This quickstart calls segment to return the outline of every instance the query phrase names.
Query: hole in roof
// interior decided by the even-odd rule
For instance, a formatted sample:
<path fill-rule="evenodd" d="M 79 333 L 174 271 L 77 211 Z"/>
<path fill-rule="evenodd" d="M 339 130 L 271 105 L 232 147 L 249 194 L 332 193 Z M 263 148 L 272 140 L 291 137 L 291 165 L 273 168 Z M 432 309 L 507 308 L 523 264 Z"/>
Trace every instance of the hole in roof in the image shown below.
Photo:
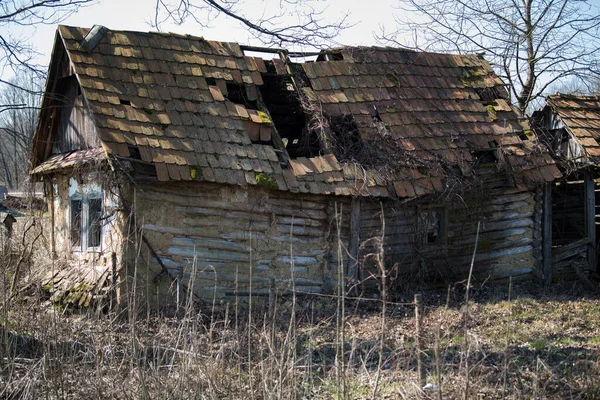
<path fill-rule="evenodd" d="M 128 145 L 127 147 L 131 158 L 139 160 L 141 160 L 141 157 L 140 152 L 137 146 Z"/>
<path fill-rule="evenodd" d="M 313 62 L 317 61 L 318 57 L 318 55 L 306 55 L 294 54 L 290 54 L 288 55 L 289 59 L 295 60 L 292 62 L 297 63 L 306 63 Z"/>
<path fill-rule="evenodd" d="M 475 168 L 487 165 L 491 165 L 499 163 L 496 154 L 496 149 L 492 148 L 493 149 L 488 149 L 476 151 L 473 151 L 472 154 L 475 160 L 473 167 Z"/>
<path fill-rule="evenodd" d="M 263 101 L 269 113 L 279 135 L 284 143 L 287 142 L 286 148 L 290 158 L 318 156 L 321 152 L 321 146 L 319 137 L 315 130 L 307 126 L 309 120 L 301 104 L 296 91 L 288 88 L 295 88 L 290 77 L 284 75 L 270 74 L 263 74 L 263 78 L 264 84 L 258 87 Z M 273 66 L 273 71 L 275 70 L 272 62 L 266 62 L 267 66 Z"/>
<path fill-rule="evenodd" d="M 487 87 L 485 88 L 475 88 L 475 91 L 481 100 L 484 105 L 490 105 L 494 104 L 495 100 L 501 98 L 499 91 L 496 87 Z"/>
<path fill-rule="evenodd" d="M 317 61 L 342 61 L 345 59 L 344 58 L 341 52 L 324 52 L 318 55 L 316 62 Z"/>
<path fill-rule="evenodd" d="M 278 51 L 274 49 L 273 51 L 265 51 L 247 50 L 243 50 L 244 55 L 254 57 L 261 58 L 264 60 L 270 60 L 274 58 L 279 58 L 279 56 Z"/>
<path fill-rule="evenodd" d="M 339 161 L 348 161 L 361 160 L 364 148 L 364 144 L 360 135 L 358 127 L 352 114 L 341 114 L 343 115 L 331 116 L 326 116 L 332 135 L 332 149 L 334 154 Z"/>
<path fill-rule="evenodd" d="M 265 60 L 265 65 L 267 70 L 267 74 L 276 74 L 277 72 L 274 62 L 271 60 Z M 264 80 L 265 75 L 266 74 L 262 73 L 263 79 Z"/>
<path fill-rule="evenodd" d="M 381 122 L 382 120 L 376 105 L 374 104 L 373 104 L 371 109 L 370 112 L 374 122 Z"/>
<path fill-rule="evenodd" d="M 130 101 L 125 99 L 119 98 L 119 101 L 121 105 L 131 105 L 131 102 Z"/>
<path fill-rule="evenodd" d="M 207 85 L 212 86 L 216 86 L 216 79 L 214 78 L 207 78 L 209 77 L 205 78 Z"/>
<path fill-rule="evenodd" d="M 242 86 L 235 83 L 227 82 L 226 85 L 227 93 L 225 96 L 225 98 L 234 103 L 239 104 L 244 106 L 248 109 L 256 110 L 258 109 L 257 100 L 257 90 L 255 85 L 250 85 Z"/>

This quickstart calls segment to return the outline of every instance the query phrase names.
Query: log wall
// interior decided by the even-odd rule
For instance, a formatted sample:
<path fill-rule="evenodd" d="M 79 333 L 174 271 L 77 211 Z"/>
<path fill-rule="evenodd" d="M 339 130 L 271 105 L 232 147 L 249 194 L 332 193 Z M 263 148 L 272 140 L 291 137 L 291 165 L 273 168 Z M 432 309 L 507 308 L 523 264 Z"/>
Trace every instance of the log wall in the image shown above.
<path fill-rule="evenodd" d="M 481 221 L 479 239 L 474 267 L 474 277 L 480 280 L 509 278 L 531 278 L 534 270 L 540 266 L 539 249 L 541 242 L 541 218 L 536 216 L 534 193 L 505 190 L 491 192 L 489 197 L 455 198 L 441 205 L 445 212 L 443 239 L 440 243 L 426 243 L 424 230 L 419 225 L 418 216 L 429 206 L 405 205 L 392 202 L 375 203 L 368 201 L 363 203 L 360 235 L 363 242 L 369 238 L 381 237 L 381 208 L 385 217 L 384 247 L 387 268 L 397 267 L 398 283 L 419 281 L 424 282 L 440 280 L 461 280 L 467 278 L 476 237 L 477 223 Z M 363 258 L 374 250 L 373 246 L 363 246 L 361 253 L 363 260 L 362 278 L 367 278 L 371 274 L 376 275 L 373 264 Z"/>
<path fill-rule="evenodd" d="M 169 272 L 184 288 L 193 287 L 194 293 L 204 298 L 230 298 L 234 296 L 265 295 L 271 290 L 282 292 L 294 289 L 301 293 L 332 292 L 338 280 L 337 266 L 340 261 L 346 265 L 345 251 L 338 257 L 335 210 L 342 208 L 344 216 L 341 227 L 342 250 L 348 247 L 349 200 L 291 194 L 259 188 L 243 188 L 235 186 L 195 183 L 184 185 L 141 185 L 134 191 L 136 217 L 150 246 Z M 160 273 L 161 267 L 149 249 L 143 249 L 137 263 L 139 271 L 149 270 L 146 282 L 155 281 L 154 277 Z M 160 296 L 168 295 L 165 290 L 164 286 Z M 177 290 L 171 287 L 171 294 Z"/>

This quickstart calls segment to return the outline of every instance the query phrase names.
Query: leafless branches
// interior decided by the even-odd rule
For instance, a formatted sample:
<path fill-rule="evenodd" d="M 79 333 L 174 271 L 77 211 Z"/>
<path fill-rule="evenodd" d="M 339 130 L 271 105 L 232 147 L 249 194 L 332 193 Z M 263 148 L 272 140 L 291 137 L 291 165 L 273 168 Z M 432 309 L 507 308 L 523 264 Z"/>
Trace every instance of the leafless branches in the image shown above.
<path fill-rule="evenodd" d="M 4 181 L 12 188 L 18 187 L 24 180 L 26 174 L 28 149 L 36 126 L 41 97 L 41 80 L 34 72 L 29 71 L 10 81 L 10 85 L 4 87 L 0 92 L 0 180 Z"/>
<path fill-rule="evenodd" d="M 551 85 L 568 78 L 584 80 L 599 76 L 598 58 L 600 54 L 600 13 L 591 1 L 584 0 L 400 0 L 400 9 L 407 15 L 413 15 L 415 19 L 407 17 L 397 17 L 398 29 L 393 32 L 383 32 L 379 39 L 397 43 L 399 35 L 410 33 L 413 41 L 410 46 L 422 50 L 465 53 L 477 53 L 482 52 L 509 86 L 518 106 L 523 112 L 527 112 L 532 102 L 541 97 Z"/>
<path fill-rule="evenodd" d="M 3 72 L 7 69 L 12 69 L 14 73 L 25 70 L 41 76 L 45 73 L 45 69 L 41 66 L 34 63 L 33 59 L 37 54 L 28 41 L 29 38 L 19 36 L 18 32 L 20 27 L 31 26 L 42 24 L 55 24 L 77 11 L 79 7 L 94 3 L 95 0 L 9 0 L 0 2 L 0 71 Z M 4 80 L 0 80 L 1 83 L 8 83 Z"/>
<path fill-rule="evenodd" d="M 238 22 L 247 29 L 249 33 L 265 44 L 281 46 L 292 43 L 312 47 L 318 44 L 330 41 L 336 37 L 342 30 L 350 26 L 348 22 L 348 13 L 344 14 L 338 19 L 332 22 L 326 21 L 323 15 L 326 7 L 314 8 L 311 0 L 280 0 L 273 3 L 269 10 L 258 17 L 251 17 L 237 7 L 243 2 L 239 0 L 156 0 L 155 17 L 153 23 L 158 30 L 161 24 L 170 21 L 181 25 L 187 20 L 192 20 L 201 26 L 206 26 L 217 16 L 222 14 Z"/>

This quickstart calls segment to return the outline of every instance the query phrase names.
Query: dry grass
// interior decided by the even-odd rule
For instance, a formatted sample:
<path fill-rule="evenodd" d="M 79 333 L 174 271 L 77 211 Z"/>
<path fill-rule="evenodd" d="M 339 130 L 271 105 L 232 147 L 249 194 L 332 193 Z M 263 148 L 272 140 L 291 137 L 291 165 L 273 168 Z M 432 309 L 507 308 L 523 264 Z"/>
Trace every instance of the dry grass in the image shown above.
<path fill-rule="evenodd" d="M 292 298 L 278 299 L 273 318 L 268 317 L 268 306 L 256 302 L 250 326 L 247 312 L 241 311 L 236 321 L 233 305 L 190 305 L 177 315 L 149 315 L 143 312 L 132 318 L 111 313 L 98 315 L 63 312 L 37 301 L 35 293 L 29 292 L 29 300 L 14 301 L 3 324 L 5 337 L 2 357 L 0 398 L 100 398 L 299 399 L 352 399 L 371 398 L 376 376 L 380 374 L 376 398 L 404 399 L 418 397 L 414 327 L 414 308 L 388 303 L 383 343 L 381 347 L 381 304 L 372 301 L 346 302 L 344 344 L 340 343 L 337 316 L 339 308 L 331 299 L 299 298 L 295 314 L 291 311 Z M 470 398 L 598 398 L 600 394 L 600 298 L 569 282 L 543 291 L 530 283 L 514 286 L 508 302 L 508 286 L 474 287 L 468 329 L 469 340 L 465 341 L 461 295 L 447 302 L 445 291 L 423 293 L 425 305 L 423 323 L 428 382 L 438 385 L 436 371 L 441 372 L 441 398 L 459 398 L 463 396 L 465 342 L 470 344 Z M 439 398 L 439 388 L 424 393 L 426 397 Z M 434 356 L 436 346 L 439 351 L 438 366 Z"/>
<path fill-rule="evenodd" d="M 344 300 L 339 297 L 310 296 L 277 298 L 269 305 L 267 299 L 239 299 L 242 305 L 187 302 L 178 309 L 149 313 L 138 303 L 120 313 L 66 310 L 46 301 L 46 294 L 34 284 L 26 285 L 34 258 L 48 255 L 33 253 L 31 239 L 38 237 L 39 225 L 24 232 L 15 248 L 27 257 L 0 258 L 2 270 L 0 312 L 0 399 L 360 399 L 465 398 L 469 398 L 524 399 L 600 399 L 600 296 L 572 282 L 541 288 L 532 283 L 513 285 L 476 284 L 471 287 L 469 308 L 465 308 L 465 288 L 423 292 L 422 349 L 427 371 L 428 391 L 417 386 L 417 356 L 413 293 L 391 293 L 385 307 L 380 299 Z M 18 263 L 21 282 L 10 290 Z"/>

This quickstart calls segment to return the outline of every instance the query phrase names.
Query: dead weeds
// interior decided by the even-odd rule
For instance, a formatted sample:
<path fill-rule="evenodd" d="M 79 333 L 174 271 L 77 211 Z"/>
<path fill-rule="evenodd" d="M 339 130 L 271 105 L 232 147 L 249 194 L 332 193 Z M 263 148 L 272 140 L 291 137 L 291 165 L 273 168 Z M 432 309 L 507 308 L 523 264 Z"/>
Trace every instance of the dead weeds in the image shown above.
<path fill-rule="evenodd" d="M 510 301 L 507 286 L 474 287 L 467 330 L 464 326 L 464 305 L 457 296 L 448 303 L 445 291 L 424 292 L 423 344 L 428 386 L 424 393 L 417 386 L 414 308 L 406 305 L 388 304 L 383 345 L 380 346 L 382 309 L 366 302 L 347 302 L 343 335 L 332 302 L 313 298 L 300 299 L 293 319 L 289 298 L 279 301 L 276 316 L 270 319 L 267 306 L 256 305 L 250 325 L 246 310 L 222 303 L 214 308 L 195 305 L 174 315 L 123 312 L 98 315 L 61 312 L 31 300 L 14 302 L 3 322 L 0 385 L 0 398 L 155 398 L 356 399 L 371 398 L 376 372 L 380 375 L 378 399 L 403 399 L 421 396 L 450 399 L 463 397 L 465 355 L 469 346 L 469 398 L 558 398 L 591 399 L 600 397 L 600 297 L 573 283 L 565 283 L 545 289 L 529 284 L 513 285 Z"/>

